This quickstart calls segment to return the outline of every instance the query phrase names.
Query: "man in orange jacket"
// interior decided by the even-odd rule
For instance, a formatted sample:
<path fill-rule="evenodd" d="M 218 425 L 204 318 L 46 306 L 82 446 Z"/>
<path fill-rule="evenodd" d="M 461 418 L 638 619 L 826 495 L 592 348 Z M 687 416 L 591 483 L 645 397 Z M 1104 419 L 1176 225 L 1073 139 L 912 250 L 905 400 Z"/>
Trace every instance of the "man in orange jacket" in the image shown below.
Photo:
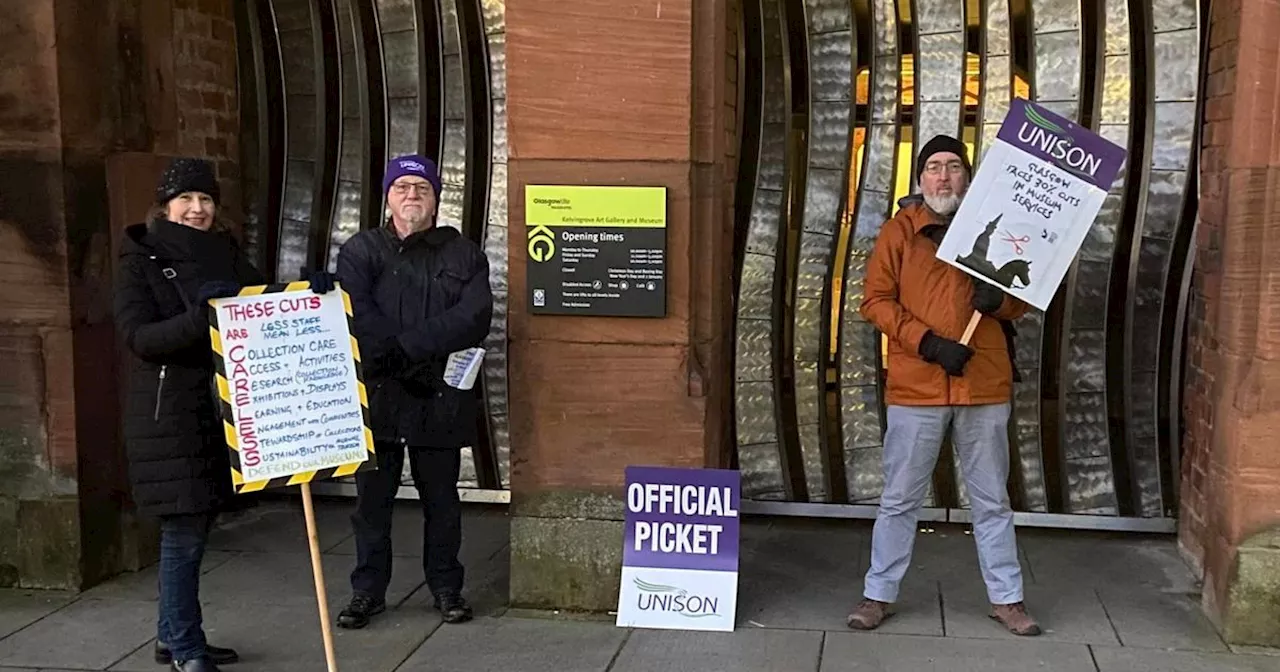
<path fill-rule="evenodd" d="M 873 535 L 871 566 L 865 578 L 864 599 L 847 620 L 851 628 L 873 630 L 888 616 L 911 558 L 918 517 L 946 430 L 950 425 L 970 499 L 979 558 L 994 618 L 1018 635 L 1038 635 L 1041 629 L 1025 609 L 1013 519 L 1007 491 L 1009 467 L 1008 425 L 1014 373 L 1010 343 L 1001 324 L 1020 317 L 1029 307 L 991 284 L 976 280 L 936 258 L 937 248 L 969 185 L 971 169 L 964 144 L 953 138 L 937 135 L 922 148 L 917 165 L 921 194 L 903 199 L 898 214 L 883 225 L 868 264 L 861 314 L 888 338 L 887 425 L 883 454 L 885 482 Z M 975 309 L 984 315 L 967 346 L 959 343 Z"/>

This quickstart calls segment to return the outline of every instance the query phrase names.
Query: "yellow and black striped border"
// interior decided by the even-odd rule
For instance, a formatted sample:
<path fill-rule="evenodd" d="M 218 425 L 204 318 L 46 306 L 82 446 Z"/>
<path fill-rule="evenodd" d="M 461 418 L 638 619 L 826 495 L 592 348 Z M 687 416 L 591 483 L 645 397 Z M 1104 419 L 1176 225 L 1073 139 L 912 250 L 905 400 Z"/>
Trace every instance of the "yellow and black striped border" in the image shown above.
<path fill-rule="evenodd" d="M 369 452 L 365 461 L 265 480 L 245 482 L 242 474 L 238 440 L 217 315 L 217 310 L 209 310 L 210 334 L 216 369 L 216 379 L 226 442 L 229 450 L 233 485 L 237 493 L 257 492 L 269 488 L 288 486 L 339 477 L 349 476 L 361 471 L 376 469 L 377 463 L 371 428 L 367 394 L 364 382 L 359 346 L 355 337 L 352 307 L 349 295 L 338 286 L 333 290 L 341 295 L 347 320 L 347 330 L 357 381 L 357 388 L 363 415 L 365 449 Z M 306 281 L 244 287 L 237 295 L 241 297 L 308 290 L 311 284 Z"/>

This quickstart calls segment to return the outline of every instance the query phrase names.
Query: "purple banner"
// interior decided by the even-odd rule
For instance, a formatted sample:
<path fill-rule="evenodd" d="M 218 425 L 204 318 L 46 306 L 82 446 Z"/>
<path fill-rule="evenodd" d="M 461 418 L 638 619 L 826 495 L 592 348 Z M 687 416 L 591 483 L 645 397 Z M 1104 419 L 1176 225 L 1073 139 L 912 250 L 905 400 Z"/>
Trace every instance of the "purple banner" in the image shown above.
<path fill-rule="evenodd" d="M 1095 186 L 1104 191 L 1108 191 L 1126 160 L 1126 150 L 1091 131 L 1036 104 L 1021 98 L 1015 98 L 998 134 L 999 139 L 1078 178 Z"/>
<path fill-rule="evenodd" d="M 695 469 L 631 466 L 626 468 L 626 503 L 624 545 L 624 566 L 737 572 L 739 551 L 740 472 L 733 470 Z"/>

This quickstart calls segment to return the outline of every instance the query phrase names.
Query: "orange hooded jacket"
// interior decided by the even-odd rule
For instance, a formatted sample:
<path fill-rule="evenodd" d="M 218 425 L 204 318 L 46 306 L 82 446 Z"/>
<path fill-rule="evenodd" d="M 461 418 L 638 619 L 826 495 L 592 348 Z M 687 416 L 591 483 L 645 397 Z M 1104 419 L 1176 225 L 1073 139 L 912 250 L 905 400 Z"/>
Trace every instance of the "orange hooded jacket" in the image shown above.
<path fill-rule="evenodd" d="M 973 280 L 964 272 L 936 258 L 937 247 L 924 229 L 939 222 L 918 197 L 903 199 L 899 212 L 883 225 L 867 265 L 861 315 L 888 338 L 886 404 L 904 406 L 968 406 L 1010 402 L 1012 394 L 1013 364 L 1004 331 L 999 321 L 1016 319 L 1025 313 L 1029 305 L 1007 294 L 999 310 L 992 316 L 984 316 L 968 344 L 976 352 L 960 377 L 949 377 L 940 365 L 925 362 L 917 351 L 926 331 L 959 342 L 972 315 Z"/>

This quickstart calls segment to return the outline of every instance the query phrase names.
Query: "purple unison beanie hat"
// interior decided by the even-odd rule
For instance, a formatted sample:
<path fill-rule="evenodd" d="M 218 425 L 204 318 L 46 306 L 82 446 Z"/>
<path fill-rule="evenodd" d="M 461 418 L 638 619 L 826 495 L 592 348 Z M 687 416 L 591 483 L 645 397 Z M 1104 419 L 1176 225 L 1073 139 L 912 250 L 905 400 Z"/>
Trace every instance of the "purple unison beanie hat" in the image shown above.
<path fill-rule="evenodd" d="M 418 176 L 428 181 L 433 187 L 437 201 L 440 197 L 441 189 L 441 180 L 437 166 L 433 161 L 420 155 L 413 154 L 397 157 L 388 162 L 382 185 L 384 196 L 388 193 L 393 182 L 399 178 L 408 175 Z"/>

